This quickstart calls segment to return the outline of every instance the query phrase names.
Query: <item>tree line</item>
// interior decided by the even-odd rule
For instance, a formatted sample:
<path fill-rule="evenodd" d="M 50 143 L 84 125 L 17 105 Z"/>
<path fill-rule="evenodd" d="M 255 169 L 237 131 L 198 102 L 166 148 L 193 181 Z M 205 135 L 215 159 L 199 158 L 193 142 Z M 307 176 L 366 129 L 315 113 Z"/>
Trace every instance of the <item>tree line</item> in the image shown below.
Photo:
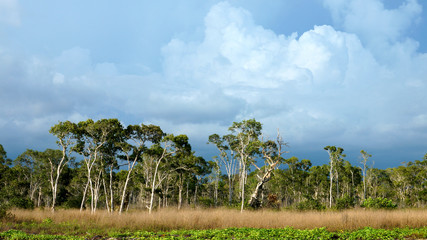
<path fill-rule="evenodd" d="M 95 121 L 89 119 L 76 123 L 65 121 L 51 127 L 50 133 L 56 137 L 58 148 L 39 151 L 28 149 L 15 159 L 8 159 L 5 149 L 0 144 L 0 203 L 2 207 L 38 208 L 50 208 L 53 212 L 57 207 L 85 209 L 95 212 L 99 209 L 121 213 L 130 209 L 147 209 L 150 213 L 155 209 L 169 207 L 219 207 L 224 206 L 243 210 L 247 208 L 283 208 L 300 209 L 351 208 L 357 206 L 425 207 L 427 202 L 427 153 L 422 159 L 406 163 L 396 168 L 378 169 L 373 166 L 372 155 L 362 150 L 359 164 L 353 165 L 345 159 L 344 149 L 336 146 L 325 146 L 325 157 L 329 158 L 329 164 L 313 166 L 310 160 L 287 156 L 286 144 L 279 131 L 275 139 L 266 139 L 262 133 L 262 124 L 253 119 L 232 123 L 226 135 L 211 134 L 206 142 L 216 148 L 218 154 L 209 161 L 198 155 L 193 150 L 186 135 L 166 134 L 159 126 L 142 124 L 123 126 L 118 119 L 102 119 Z"/>

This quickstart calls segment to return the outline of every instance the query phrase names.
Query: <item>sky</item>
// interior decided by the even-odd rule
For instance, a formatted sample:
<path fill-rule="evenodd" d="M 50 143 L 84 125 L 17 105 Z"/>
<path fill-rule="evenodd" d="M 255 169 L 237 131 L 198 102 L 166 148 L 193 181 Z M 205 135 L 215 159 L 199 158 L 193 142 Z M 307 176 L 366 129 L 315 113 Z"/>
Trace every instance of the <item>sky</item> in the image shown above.
<path fill-rule="evenodd" d="M 275 139 L 277 128 L 289 146 L 286 157 L 296 156 L 301 159 L 309 159 L 316 165 L 328 163 L 328 154 L 322 149 L 330 144 L 344 148 L 348 162 L 358 165 L 362 149 L 373 155 L 371 159 L 378 168 L 396 167 L 404 162 L 420 160 L 427 152 L 427 0 L 240 0 L 218 1 L 214 0 L 152 1 L 143 0 L 113 1 L 0 0 L 0 142 L 12 160 L 27 149 L 43 151 L 47 148 L 57 148 L 54 137 L 49 134 L 49 128 L 61 121 L 77 122 L 89 119 L 117 118 L 125 125 L 145 123 L 159 125 L 166 133 L 187 134 L 196 153 L 210 160 L 217 152 L 213 145 L 207 145 L 208 136 L 214 133 L 227 134 L 231 123 L 254 118 L 263 124 L 264 138 Z"/>

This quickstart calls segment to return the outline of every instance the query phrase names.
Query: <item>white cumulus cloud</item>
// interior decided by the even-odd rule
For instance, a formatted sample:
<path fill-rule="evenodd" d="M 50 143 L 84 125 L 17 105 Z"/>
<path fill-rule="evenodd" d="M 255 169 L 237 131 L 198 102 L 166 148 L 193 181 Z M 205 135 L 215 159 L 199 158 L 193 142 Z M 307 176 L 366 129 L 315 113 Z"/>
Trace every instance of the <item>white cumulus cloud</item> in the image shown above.
<path fill-rule="evenodd" d="M 176 38 L 163 48 L 165 75 L 171 82 L 175 81 L 189 87 L 194 86 L 201 87 L 212 84 L 218 87 L 228 96 L 240 99 L 245 102 L 245 107 L 236 112 L 235 119 L 254 117 L 268 124 L 270 129 L 280 127 L 292 138 L 300 142 L 326 142 L 330 140 L 343 143 L 368 144 L 382 145 L 385 135 L 402 136 L 420 127 L 420 117 L 416 113 L 423 107 L 427 107 L 422 94 L 425 89 L 427 63 L 425 54 L 417 53 L 415 40 L 402 39 L 405 29 L 421 11 L 416 1 L 407 1 L 396 9 L 386 11 L 380 1 L 332 1 L 324 1 L 338 21 L 343 20 L 344 31 L 339 31 L 331 26 L 316 26 L 298 36 L 294 34 L 287 36 L 278 34 L 255 23 L 250 13 L 225 2 L 213 6 L 205 19 L 205 36 L 202 42 L 186 42 Z M 365 44 L 365 39 L 374 39 L 375 28 L 379 36 L 378 40 L 388 48 L 385 52 L 374 51 Z M 397 130 L 405 125 L 405 131 Z M 377 22 L 374 15 L 382 19 Z M 213 110 L 221 113 L 221 108 Z"/>

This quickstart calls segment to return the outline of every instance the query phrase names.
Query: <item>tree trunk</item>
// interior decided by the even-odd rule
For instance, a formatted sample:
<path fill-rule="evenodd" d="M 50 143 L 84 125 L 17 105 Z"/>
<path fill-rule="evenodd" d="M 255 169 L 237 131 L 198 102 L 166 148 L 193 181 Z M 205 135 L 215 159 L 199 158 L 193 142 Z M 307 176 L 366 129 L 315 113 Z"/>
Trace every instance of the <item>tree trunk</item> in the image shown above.
<path fill-rule="evenodd" d="M 251 196 L 249 201 L 249 205 L 254 208 L 258 208 L 262 206 L 261 205 L 262 201 L 260 201 L 260 196 L 262 193 L 264 184 L 270 180 L 271 178 L 271 171 L 272 173 L 273 169 L 268 169 L 267 171 L 260 180 L 257 185 L 254 191 Z"/>
<path fill-rule="evenodd" d="M 183 188 L 181 184 L 178 188 L 179 188 L 178 201 L 178 210 L 180 210 L 182 205 L 182 192 Z"/>
<path fill-rule="evenodd" d="M 229 187 L 229 192 L 228 199 L 230 207 L 232 205 L 233 189 L 233 184 L 232 177 L 230 176 L 228 177 Z"/>
<path fill-rule="evenodd" d="M 245 190 L 246 174 L 246 165 L 244 162 L 243 165 L 242 176 L 241 185 L 242 183 L 241 190 L 242 188 L 241 193 L 241 212 L 243 212 L 244 206 L 244 202 Z"/>
<path fill-rule="evenodd" d="M 85 187 L 82 199 L 80 210 L 80 212 L 82 211 L 84 206 L 85 200 L 86 195 L 89 184 L 89 181 L 88 181 Z"/>
<path fill-rule="evenodd" d="M 112 211 L 110 211 L 109 203 L 108 200 L 108 196 L 105 183 L 105 181 L 103 178 L 102 182 L 103 180 L 103 185 L 105 197 L 107 212 L 112 213 Z"/>
<path fill-rule="evenodd" d="M 194 197 L 194 206 L 196 206 L 197 202 L 197 197 L 198 183 L 196 182 L 195 190 Z"/>
<path fill-rule="evenodd" d="M 160 166 L 161 158 L 156 164 L 156 166 L 154 174 L 152 181 L 152 185 L 150 201 L 149 212 L 149 214 L 151 214 L 153 206 L 154 197 L 154 193 L 155 187 L 156 187 L 155 182 L 157 175 L 159 164 Z"/>
<path fill-rule="evenodd" d="M 331 163 L 330 172 L 330 182 L 329 197 L 329 206 L 331 209 L 332 205 L 332 196 L 333 180 L 333 166 L 332 168 L 333 164 L 332 166 L 333 163 Z"/>
<path fill-rule="evenodd" d="M 122 213 L 124 201 L 126 193 L 127 186 L 130 178 L 131 170 L 129 170 L 127 175 L 125 183 L 122 194 L 120 207 L 119 210 L 119 214 L 121 214 Z"/>
<path fill-rule="evenodd" d="M 110 169 L 110 180 L 109 178 L 110 182 L 109 184 L 110 194 L 110 202 L 111 212 L 114 212 L 114 199 L 113 186 L 112 188 L 113 182 L 113 167 L 111 164 Z"/>

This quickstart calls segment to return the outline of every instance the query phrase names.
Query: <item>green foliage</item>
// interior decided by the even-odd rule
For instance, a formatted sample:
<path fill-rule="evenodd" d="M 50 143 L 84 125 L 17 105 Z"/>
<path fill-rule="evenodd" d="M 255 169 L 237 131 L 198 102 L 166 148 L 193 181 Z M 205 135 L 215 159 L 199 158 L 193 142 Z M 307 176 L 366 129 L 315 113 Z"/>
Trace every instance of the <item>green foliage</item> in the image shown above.
<path fill-rule="evenodd" d="M 7 205 L 5 204 L 1 204 L 0 202 L 0 220 L 8 220 L 13 218 L 15 216 L 9 212 L 8 211 L 9 209 Z"/>
<path fill-rule="evenodd" d="M 32 209 L 34 208 L 34 204 L 31 200 L 31 199 L 23 197 L 15 197 L 10 200 L 10 204 L 11 206 L 23 209 Z"/>
<path fill-rule="evenodd" d="M 380 198 L 382 197 L 377 198 L 373 198 L 369 197 L 369 198 L 362 202 L 361 207 L 369 208 L 374 209 L 393 209 L 397 208 L 397 205 L 392 202 L 393 201 L 386 198 Z"/>
<path fill-rule="evenodd" d="M 337 199 L 336 204 L 336 208 L 339 210 L 353 208 L 355 204 L 354 199 L 355 198 L 348 196 L 350 195 L 344 195 L 346 196 Z"/>
<path fill-rule="evenodd" d="M 310 198 L 306 200 L 298 203 L 296 206 L 296 209 L 301 210 L 324 210 L 326 207 L 319 202 L 321 201 L 314 199 Z"/>
<path fill-rule="evenodd" d="M 42 223 L 45 224 L 49 224 L 53 223 L 53 220 L 50 218 L 46 218 L 42 220 Z"/>
<path fill-rule="evenodd" d="M 279 229 L 267 229 L 245 228 L 207 229 L 209 230 L 175 230 L 167 232 L 148 232 L 150 231 L 121 232 L 111 231 L 106 238 L 93 232 L 85 236 L 46 235 L 42 234 L 38 235 L 28 234 L 22 231 L 12 229 L 5 232 L 0 233 L 0 239 L 20 239 L 39 240 L 62 239 L 69 240 L 92 239 L 183 239 L 348 239 L 352 240 L 361 239 L 402 239 L 427 238 L 427 227 L 417 229 L 405 228 L 388 230 L 384 229 L 376 229 L 368 227 L 354 231 L 339 231 L 335 232 L 329 231 L 324 228 L 319 228 L 302 230 L 289 227 Z"/>

